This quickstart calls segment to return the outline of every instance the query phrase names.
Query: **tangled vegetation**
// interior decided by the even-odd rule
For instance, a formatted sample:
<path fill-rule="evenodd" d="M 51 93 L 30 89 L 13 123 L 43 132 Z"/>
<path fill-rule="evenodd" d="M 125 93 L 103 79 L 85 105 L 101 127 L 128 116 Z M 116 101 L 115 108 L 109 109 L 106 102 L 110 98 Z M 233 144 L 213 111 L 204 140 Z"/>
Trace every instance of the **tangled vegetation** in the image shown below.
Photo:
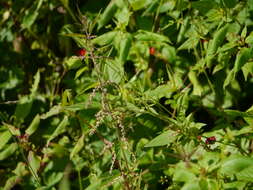
<path fill-rule="evenodd" d="M 100 1 L 36 0 L 0 0 L 0 51 L 1 55 L 0 76 L 0 190 L 22 189 L 29 190 L 95 190 L 99 189 L 110 190 L 153 190 L 157 189 L 190 190 L 253 189 L 253 77 L 253 0 L 104 0 Z"/>

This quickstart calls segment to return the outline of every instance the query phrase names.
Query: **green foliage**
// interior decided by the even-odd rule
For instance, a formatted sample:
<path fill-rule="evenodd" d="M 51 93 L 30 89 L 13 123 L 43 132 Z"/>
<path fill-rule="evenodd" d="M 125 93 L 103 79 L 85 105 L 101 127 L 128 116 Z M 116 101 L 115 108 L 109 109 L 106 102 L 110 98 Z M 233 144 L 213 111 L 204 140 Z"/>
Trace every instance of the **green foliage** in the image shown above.
<path fill-rule="evenodd" d="M 15 1 L 0 1 L 0 51 L 1 55 L 0 76 L 0 189 L 53 190 L 88 189 L 117 190 L 121 189 L 132 190 L 159 189 L 188 190 L 253 189 L 253 159 L 252 155 L 253 115 L 253 59 L 253 0 L 247 0 L 118 0 L 94 1 L 42 0 L 25 0 Z M 81 49 L 83 54 L 77 53 Z"/>

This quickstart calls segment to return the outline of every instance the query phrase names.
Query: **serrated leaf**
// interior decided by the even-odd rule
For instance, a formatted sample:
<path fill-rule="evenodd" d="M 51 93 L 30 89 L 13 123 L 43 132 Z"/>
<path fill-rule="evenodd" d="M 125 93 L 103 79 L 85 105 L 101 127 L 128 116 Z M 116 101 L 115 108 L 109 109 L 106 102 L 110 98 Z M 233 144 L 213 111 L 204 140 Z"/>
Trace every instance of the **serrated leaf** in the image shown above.
<path fill-rule="evenodd" d="M 155 88 L 156 89 L 150 90 L 148 90 L 143 94 L 149 98 L 154 99 L 154 100 L 159 99 L 163 97 L 170 97 L 171 94 L 176 91 L 176 88 L 169 84 L 163 84 L 165 85 L 160 85 Z"/>
<path fill-rule="evenodd" d="M 72 160 L 73 157 L 83 148 L 84 144 L 84 135 L 82 135 L 79 139 L 75 146 L 74 147 L 70 154 L 70 159 Z"/>
<path fill-rule="evenodd" d="M 176 140 L 177 138 L 178 133 L 174 131 L 170 130 L 169 130 L 165 132 L 164 132 L 153 139 L 147 144 L 146 143 L 145 147 L 155 147 L 168 145 Z"/>
<path fill-rule="evenodd" d="M 111 31 L 106 33 L 105 33 L 91 40 L 92 43 L 95 44 L 102 46 L 108 45 L 112 43 L 115 37 L 116 35 L 117 37 L 118 31 Z"/>
<path fill-rule="evenodd" d="M 230 176 L 238 173 L 239 172 L 243 171 L 245 169 L 253 166 L 253 158 L 246 157 L 240 156 L 233 156 L 235 157 L 231 157 L 225 160 L 224 162 L 221 166 L 220 172 L 223 174 Z"/>
<path fill-rule="evenodd" d="M 68 121 L 68 116 L 64 116 L 64 117 L 63 119 L 55 130 L 52 135 L 51 134 L 47 142 L 47 146 L 49 143 L 49 142 L 59 135 L 65 132 L 66 130 L 66 126 L 67 126 L 69 122 Z"/>
<path fill-rule="evenodd" d="M 200 39 L 196 37 L 191 37 L 187 39 L 178 49 L 179 50 L 187 50 L 192 49 L 196 47 Z"/>
<path fill-rule="evenodd" d="M 55 105 L 57 106 L 53 106 L 47 113 L 41 115 L 41 119 L 46 119 L 54 115 L 58 115 L 61 111 L 62 107 L 58 105 Z"/>
<path fill-rule="evenodd" d="M 102 28 L 104 26 L 112 19 L 116 12 L 118 8 L 118 7 L 115 1 L 111 1 L 104 11 L 101 15 L 99 20 L 98 21 L 98 29 Z"/>
<path fill-rule="evenodd" d="M 76 56 L 71 56 L 73 57 L 68 58 L 65 62 L 69 70 L 70 69 L 75 69 L 79 68 L 82 64 L 82 62 L 81 58 L 80 58 Z"/>
<path fill-rule="evenodd" d="M 106 62 L 104 70 L 106 79 L 113 82 L 118 83 L 122 82 L 121 81 L 124 77 L 124 69 L 121 63 L 117 61 L 111 60 Z"/>
<path fill-rule="evenodd" d="M 38 89 L 40 80 L 40 71 L 38 70 L 34 77 L 34 82 L 30 91 L 31 91 L 31 95 L 30 93 L 31 98 L 35 97 L 35 94 Z"/>
<path fill-rule="evenodd" d="M 168 37 L 163 35 L 152 32 L 141 30 L 140 29 L 134 37 L 138 40 L 143 41 L 149 41 L 160 42 L 164 42 L 171 43 L 171 42 Z"/>

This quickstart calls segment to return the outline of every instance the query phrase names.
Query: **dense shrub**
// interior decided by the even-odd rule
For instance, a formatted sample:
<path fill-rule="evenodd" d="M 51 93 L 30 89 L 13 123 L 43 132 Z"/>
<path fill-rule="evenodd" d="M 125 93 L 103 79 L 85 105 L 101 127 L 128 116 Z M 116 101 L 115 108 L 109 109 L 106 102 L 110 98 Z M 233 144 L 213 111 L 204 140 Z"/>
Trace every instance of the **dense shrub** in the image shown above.
<path fill-rule="evenodd" d="M 27 0 L 0 0 L 0 51 L 1 55 L 0 80 L 0 190 L 20 189 L 33 190 L 108 189 L 112 190 L 121 189 L 174 189 L 192 190 L 249 189 L 253 189 L 253 143 L 252 139 L 253 125 L 253 79 L 253 0 L 113 0 L 109 1 Z"/>

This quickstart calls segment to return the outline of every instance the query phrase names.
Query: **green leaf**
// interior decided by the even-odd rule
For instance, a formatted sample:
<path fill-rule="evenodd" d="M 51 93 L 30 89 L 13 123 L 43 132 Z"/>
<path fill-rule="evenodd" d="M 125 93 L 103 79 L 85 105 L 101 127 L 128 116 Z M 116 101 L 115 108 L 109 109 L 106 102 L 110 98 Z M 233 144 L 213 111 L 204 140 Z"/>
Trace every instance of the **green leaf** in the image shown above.
<path fill-rule="evenodd" d="M 113 82 L 118 83 L 122 82 L 121 81 L 124 77 L 124 69 L 122 65 L 119 61 L 111 60 L 107 60 L 104 69 L 106 79 Z"/>
<path fill-rule="evenodd" d="M 246 157 L 240 156 L 234 156 L 225 160 L 221 166 L 220 172 L 225 175 L 226 175 L 230 176 L 238 173 L 244 170 L 244 169 L 249 168 L 253 166 L 253 158 Z"/>
<path fill-rule="evenodd" d="M 77 111 L 86 109 L 86 103 L 79 103 L 75 104 L 66 106 L 63 107 L 64 110 L 76 112 Z"/>
<path fill-rule="evenodd" d="M 98 29 L 99 29 L 106 25 L 112 18 L 116 12 L 118 8 L 116 3 L 115 1 L 111 1 L 102 14 L 99 20 L 98 21 Z"/>
<path fill-rule="evenodd" d="M 229 26 L 229 24 L 226 24 L 225 26 L 221 28 L 217 31 L 215 33 L 213 39 L 209 42 L 206 56 L 206 60 L 208 67 L 210 67 L 212 59 L 213 59 L 218 48 L 219 47 L 221 46 L 226 36 Z"/>
<path fill-rule="evenodd" d="M 236 74 L 240 69 L 242 68 L 240 67 L 243 67 L 249 59 L 253 57 L 252 52 L 253 52 L 253 48 L 242 48 L 238 53 L 236 57 L 234 68 L 233 68 Z"/>
<path fill-rule="evenodd" d="M 200 39 L 194 36 L 189 38 L 177 49 L 180 50 L 185 50 L 185 49 L 187 50 L 192 49 L 196 47 Z"/>
<path fill-rule="evenodd" d="M 34 118 L 30 125 L 29 126 L 26 130 L 25 133 L 29 135 L 29 136 L 33 134 L 37 129 L 40 123 L 40 116 L 37 114 Z"/>
<path fill-rule="evenodd" d="M 197 181 L 194 182 L 196 183 L 192 182 L 186 183 L 182 188 L 181 190 L 201 190 Z"/>
<path fill-rule="evenodd" d="M 173 181 L 185 182 L 189 182 L 197 178 L 196 177 L 193 173 L 192 173 L 186 169 L 176 169 L 174 174 L 173 177 Z"/>
<path fill-rule="evenodd" d="M 57 115 L 61 112 L 62 107 L 58 105 L 54 106 L 47 112 L 48 113 L 42 114 L 40 118 L 42 119 L 46 119 L 52 116 Z"/>
<path fill-rule="evenodd" d="M 243 187 L 245 187 L 247 183 L 245 182 L 239 181 L 235 181 L 237 182 L 225 183 L 223 187 L 226 189 L 236 189 L 241 190 L 246 189 Z"/>
<path fill-rule="evenodd" d="M 225 89 L 229 84 L 235 80 L 235 74 L 234 70 L 233 70 L 229 72 L 225 80 L 223 85 L 223 89 Z"/>
<path fill-rule="evenodd" d="M 182 22 L 179 33 L 177 36 L 177 43 L 179 43 L 183 40 L 187 29 L 189 25 L 189 19 L 190 21 L 189 17 L 187 17 L 183 20 L 183 24 Z"/>
<path fill-rule="evenodd" d="M 29 151 L 28 156 L 29 168 L 30 169 L 33 176 L 37 181 L 39 178 L 37 173 L 39 168 L 40 168 L 40 164 L 41 160 L 39 156 L 35 155 L 36 154 L 32 151 Z"/>
<path fill-rule="evenodd" d="M 61 106 L 65 107 L 63 106 L 70 104 L 72 98 L 72 94 L 70 89 L 68 89 L 64 90 L 64 92 L 62 94 L 62 101 Z"/>
<path fill-rule="evenodd" d="M 247 81 L 247 79 L 249 75 L 249 74 L 253 74 L 253 62 L 248 62 L 242 66 L 242 69 L 245 81 Z"/>
<path fill-rule="evenodd" d="M 20 130 L 14 126 L 6 123 L 3 123 L 5 127 L 7 127 L 10 132 L 13 136 L 20 136 L 21 134 Z"/>
<path fill-rule="evenodd" d="M 227 8 L 233 8 L 237 5 L 238 1 L 239 0 L 223 0 L 224 3 Z"/>
<path fill-rule="evenodd" d="M 238 180 L 243 181 L 253 182 L 253 163 L 251 166 L 244 169 L 236 174 Z"/>
<path fill-rule="evenodd" d="M 170 63 L 171 63 L 175 62 L 176 58 L 176 52 L 175 48 L 171 46 L 166 44 L 162 49 L 162 52 L 161 53 L 163 58 L 169 62 Z"/>
<path fill-rule="evenodd" d="M 11 144 L 4 149 L 4 150 L 0 152 L 0 161 L 1 161 L 7 158 L 13 154 L 14 152 L 15 154 L 15 152 L 18 148 L 18 147 L 17 143 L 13 143 Z"/>
<path fill-rule="evenodd" d="M 244 117 L 244 120 L 250 125 L 252 125 L 253 121 L 253 118 L 251 117 Z M 253 104 L 246 112 L 250 113 L 251 115 L 253 112 Z"/>
<path fill-rule="evenodd" d="M 216 2 L 212 0 L 203 0 L 201 1 L 196 1 L 192 2 L 192 6 L 193 8 L 198 10 L 199 11 L 204 15 L 210 10 L 214 7 L 216 6 Z"/>
<path fill-rule="evenodd" d="M 21 121 L 25 119 L 27 117 L 31 110 L 33 103 L 33 99 L 28 96 L 23 96 L 19 101 L 16 107 L 14 115 L 15 115 L 17 119 Z"/>
<path fill-rule="evenodd" d="M 169 130 L 165 132 L 164 132 L 150 141 L 149 143 L 144 146 L 147 147 L 152 147 L 163 146 L 168 145 L 176 140 L 177 138 L 178 133 L 174 131 L 170 130 Z"/>
<path fill-rule="evenodd" d="M 12 172 L 18 176 L 25 176 L 26 175 L 28 171 L 26 169 L 26 165 L 24 162 L 20 162 L 18 163 L 16 169 Z"/>
<path fill-rule="evenodd" d="M 157 100 L 163 97 L 170 97 L 172 93 L 176 91 L 176 88 L 174 87 L 170 84 L 163 84 L 165 85 L 160 85 L 155 88 L 156 89 L 151 90 L 147 90 L 144 94 L 148 98 L 155 100 Z"/>
<path fill-rule="evenodd" d="M 25 28 L 29 28 L 33 25 L 39 14 L 39 12 L 34 10 L 29 9 L 31 10 L 26 11 L 26 14 L 23 18 L 22 23 L 22 27 Z"/>
<path fill-rule="evenodd" d="M 112 31 L 105 33 L 91 40 L 93 41 L 90 41 L 94 44 L 96 44 L 102 46 L 108 45 L 112 43 L 115 37 L 116 36 L 118 35 L 118 31 Z"/>
<path fill-rule="evenodd" d="M 1 138 L 0 143 L 0 150 L 6 145 L 12 136 L 12 135 L 8 130 L 3 132 L 0 134 L 0 140 Z"/>
<path fill-rule="evenodd" d="M 66 131 L 66 127 L 69 123 L 68 118 L 68 116 L 64 116 L 63 120 L 61 122 L 50 137 L 49 138 L 47 141 L 47 146 L 49 143 L 49 142 L 59 135 L 65 132 Z"/>
<path fill-rule="evenodd" d="M 129 23 L 130 18 L 131 14 L 131 13 L 128 8 L 129 7 L 125 6 L 122 8 L 118 9 L 117 14 L 116 12 L 115 18 L 117 19 L 118 23 L 117 23 L 118 25 L 126 27 Z"/>
<path fill-rule="evenodd" d="M 73 157 L 78 154 L 79 151 L 83 148 L 84 144 L 84 133 L 79 139 L 75 146 L 74 147 L 70 154 L 70 159 L 72 160 Z"/>
<path fill-rule="evenodd" d="M 17 181 L 21 181 L 22 178 L 19 176 L 13 176 L 9 178 L 8 179 L 6 182 L 4 188 L 3 186 L 3 190 L 9 190 L 14 189 L 12 188 L 16 185 Z"/>
<path fill-rule="evenodd" d="M 48 187 L 51 187 L 58 183 L 63 177 L 63 173 L 61 172 L 54 172 L 50 173 L 49 177 L 45 178 L 47 179 L 45 180 Z"/>
<path fill-rule="evenodd" d="M 81 58 L 76 56 L 73 56 L 69 58 L 65 61 L 66 66 L 67 64 L 68 69 L 75 69 L 79 68 L 82 64 L 82 59 Z"/>
<path fill-rule="evenodd" d="M 246 43 L 252 46 L 253 44 L 253 32 L 252 32 L 246 37 L 245 41 Z M 253 2 L 253 1 L 252 0 L 252 2 Z"/>
<path fill-rule="evenodd" d="M 225 109 L 224 111 L 227 115 L 237 117 L 246 117 L 253 118 L 253 113 L 242 112 L 240 111 L 228 109 Z"/>
<path fill-rule="evenodd" d="M 136 11 L 144 8 L 149 5 L 152 1 L 153 0 L 128 0 L 130 4 L 134 11 Z"/>
<path fill-rule="evenodd" d="M 38 70 L 34 77 L 34 82 L 31 89 L 30 88 L 31 93 L 30 94 L 31 98 L 34 98 L 36 94 L 35 94 L 38 89 L 40 80 L 40 71 Z"/>
<path fill-rule="evenodd" d="M 86 71 L 90 69 L 86 66 L 85 66 L 81 68 L 76 72 L 74 80 L 75 79 L 76 80 L 78 78 Z"/>
<path fill-rule="evenodd" d="M 203 91 L 202 87 L 198 80 L 196 72 L 191 70 L 188 74 L 189 79 L 193 85 L 193 90 L 192 94 L 195 95 L 201 96 L 201 94 Z"/>
<path fill-rule="evenodd" d="M 121 63 L 124 63 L 127 59 L 131 46 L 132 39 L 132 35 L 128 33 L 126 33 L 122 35 L 122 38 L 120 42 L 119 58 L 119 59 Z"/>
<path fill-rule="evenodd" d="M 164 42 L 171 43 L 168 37 L 167 37 L 163 35 L 147 31 L 142 30 L 138 30 L 140 31 L 137 31 L 137 33 L 134 37 L 138 40 L 143 41 L 149 41 L 160 42 Z"/>

